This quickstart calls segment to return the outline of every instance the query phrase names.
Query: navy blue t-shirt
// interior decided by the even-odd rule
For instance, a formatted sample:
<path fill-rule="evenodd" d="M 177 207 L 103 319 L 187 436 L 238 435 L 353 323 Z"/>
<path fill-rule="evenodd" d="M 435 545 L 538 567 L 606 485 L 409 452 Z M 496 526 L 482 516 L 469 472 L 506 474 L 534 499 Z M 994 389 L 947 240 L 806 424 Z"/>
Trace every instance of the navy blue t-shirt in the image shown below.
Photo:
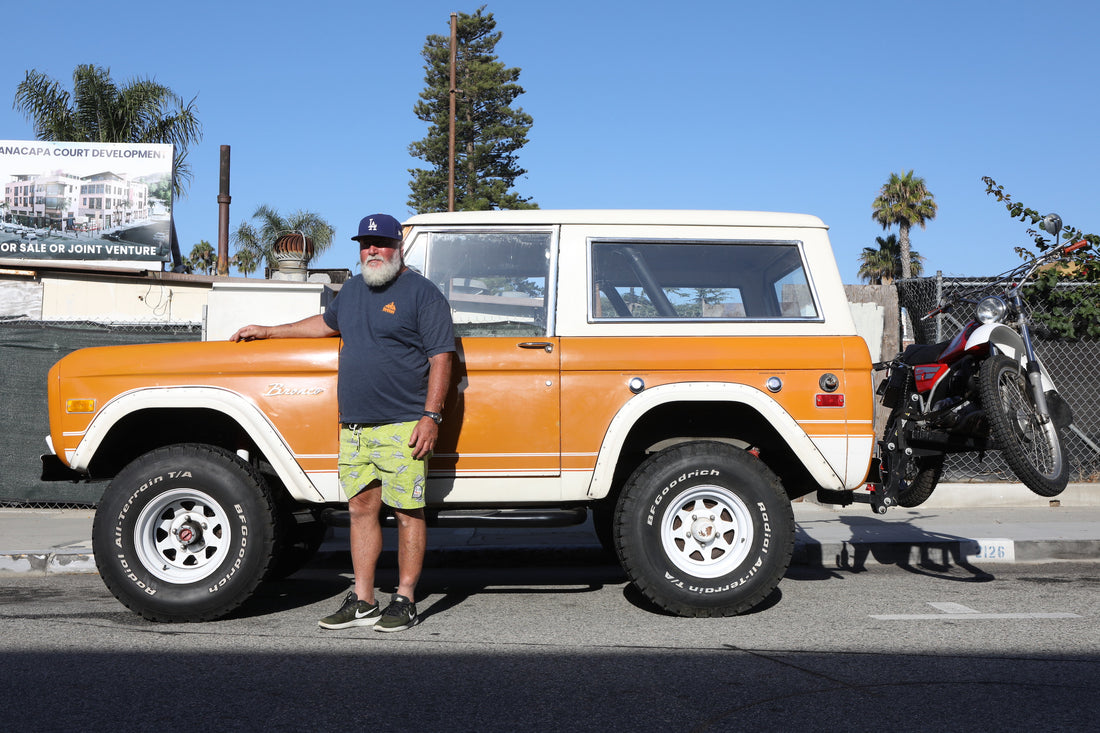
<path fill-rule="evenodd" d="M 456 350 L 449 304 L 436 286 L 415 271 L 406 269 L 394 281 L 380 288 L 372 288 L 359 276 L 347 280 L 323 316 L 326 325 L 340 332 L 343 342 L 339 357 L 338 402 L 341 422 L 383 424 L 418 420 L 422 415 L 427 394 L 429 357 Z"/>

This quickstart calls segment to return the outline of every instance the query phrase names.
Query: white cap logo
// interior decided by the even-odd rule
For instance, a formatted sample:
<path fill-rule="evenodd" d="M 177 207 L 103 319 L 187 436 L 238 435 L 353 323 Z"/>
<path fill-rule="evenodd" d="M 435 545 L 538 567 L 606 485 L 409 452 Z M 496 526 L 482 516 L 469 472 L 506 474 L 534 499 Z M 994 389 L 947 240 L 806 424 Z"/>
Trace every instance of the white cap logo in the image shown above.
<path fill-rule="evenodd" d="M 373 218 L 371 218 L 369 223 L 368 230 L 369 231 L 377 231 L 378 228 Z"/>

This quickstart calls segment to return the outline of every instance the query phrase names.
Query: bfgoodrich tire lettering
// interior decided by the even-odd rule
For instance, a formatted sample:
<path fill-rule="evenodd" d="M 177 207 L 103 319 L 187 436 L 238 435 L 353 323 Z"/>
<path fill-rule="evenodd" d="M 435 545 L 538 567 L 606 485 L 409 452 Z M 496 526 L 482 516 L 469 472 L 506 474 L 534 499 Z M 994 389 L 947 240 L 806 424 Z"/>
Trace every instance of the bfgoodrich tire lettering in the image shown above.
<path fill-rule="evenodd" d="M 276 530 L 272 500 L 261 478 L 250 466 L 228 451 L 206 445 L 188 444 L 158 449 L 142 456 L 123 469 L 109 485 L 97 509 L 93 525 L 93 546 L 96 565 L 107 587 L 126 606 L 152 621 L 198 621 L 215 619 L 229 613 L 250 596 L 267 571 L 273 555 Z"/>
<path fill-rule="evenodd" d="M 625 571 L 640 592 L 662 609 L 681 616 L 726 616 L 746 612 L 765 599 L 776 587 L 788 567 L 793 549 L 794 521 L 790 503 L 778 479 L 757 457 L 727 444 L 701 441 L 674 446 L 649 457 L 628 480 L 619 499 L 614 525 L 616 546 Z"/>

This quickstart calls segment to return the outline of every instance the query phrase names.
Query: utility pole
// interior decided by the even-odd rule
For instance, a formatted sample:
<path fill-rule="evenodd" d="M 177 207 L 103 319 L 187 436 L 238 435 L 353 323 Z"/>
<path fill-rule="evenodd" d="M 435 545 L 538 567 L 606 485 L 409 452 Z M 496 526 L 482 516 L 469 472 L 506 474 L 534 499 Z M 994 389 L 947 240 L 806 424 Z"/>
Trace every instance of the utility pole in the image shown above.
<path fill-rule="evenodd" d="M 457 13 L 450 13 L 450 74 L 449 107 L 448 175 L 448 212 L 454 211 L 455 197 L 454 187 L 455 183 L 455 146 L 456 136 L 455 132 L 456 118 L 456 68 L 457 46 Z"/>

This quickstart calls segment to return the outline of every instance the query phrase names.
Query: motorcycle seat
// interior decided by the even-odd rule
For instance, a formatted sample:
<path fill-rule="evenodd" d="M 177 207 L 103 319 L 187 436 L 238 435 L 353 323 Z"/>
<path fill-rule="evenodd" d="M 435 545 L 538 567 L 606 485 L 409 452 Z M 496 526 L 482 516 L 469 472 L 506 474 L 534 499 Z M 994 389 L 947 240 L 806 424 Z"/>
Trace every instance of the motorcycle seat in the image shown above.
<path fill-rule="evenodd" d="M 937 344 L 912 344 L 905 348 L 899 359 L 904 363 L 912 366 L 932 363 L 937 361 L 944 351 L 949 343 L 949 341 L 945 341 Z"/>

